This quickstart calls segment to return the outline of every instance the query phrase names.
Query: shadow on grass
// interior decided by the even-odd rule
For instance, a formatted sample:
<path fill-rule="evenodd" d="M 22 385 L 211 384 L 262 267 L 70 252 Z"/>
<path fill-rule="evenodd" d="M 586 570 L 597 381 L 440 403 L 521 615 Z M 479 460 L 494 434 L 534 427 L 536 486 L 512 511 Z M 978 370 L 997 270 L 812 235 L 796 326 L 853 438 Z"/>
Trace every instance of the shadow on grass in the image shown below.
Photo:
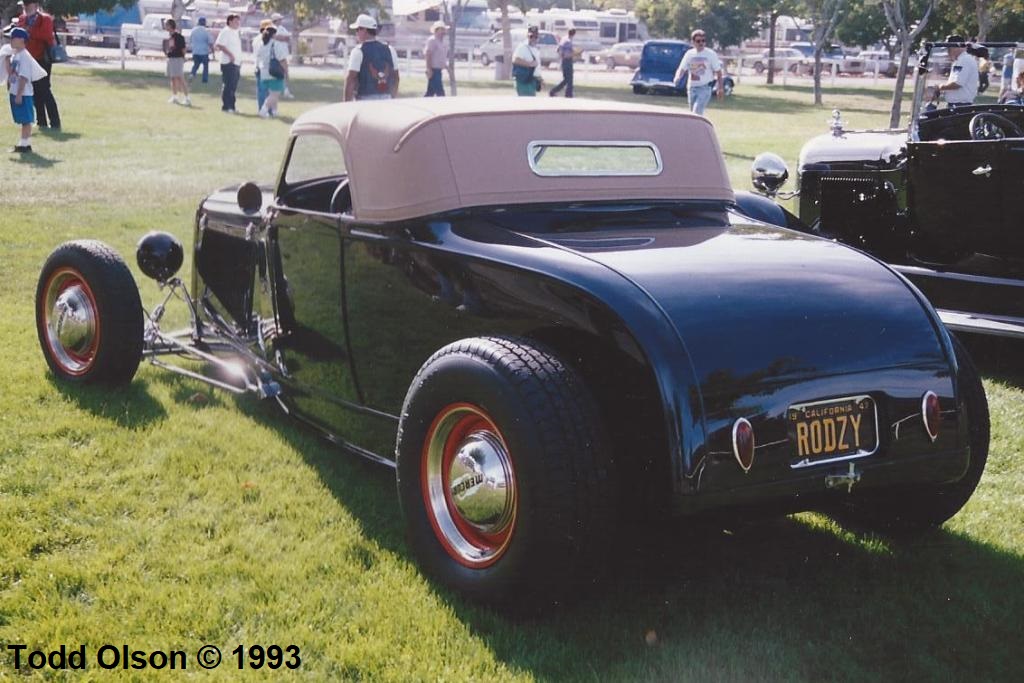
<path fill-rule="evenodd" d="M 151 396 L 147 379 L 137 378 L 127 386 L 116 391 L 111 391 L 110 387 L 70 384 L 57 380 L 52 374 L 48 374 L 48 380 L 55 391 L 93 415 L 107 420 L 129 429 L 148 425 L 163 420 L 167 414 L 163 406 Z"/>
<path fill-rule="evenodd" d="M 77 139 L 81 137 L 81 133 L 67 132 L 63 129 L 57 130 L 50 128 L 39 128 L 37 134 L 49 139 L 62 142 Z"/>
<path fill-rule="evenodd" d="M 10 161 L 19 164 L 41 168 L 50 168 L 63 161 L 60 159 L 51 159 L 40 154 L 35 151 L 10 156 Z M 34 147 L 38 147 L 38 141 Z"/>
<path fill-rule="evenodd" d="M 105 87 L 117 90 L 135 91 L 153 88 L 167 88 L 167 80 L 164 75 L 156 72 L 149 72 L 106 70 L 91 71 L 88 77 L 100 79 L 106 83 Z M 294 88 L 295 102 L 314 102 L 318 104 L 333 101 L 340 101 L 343 90 L 343 83 L 340 73 L 336 76 L 327 75 L 310 79 L 304 78 L 297 82 Z M 241 104 L 251 99 L 255 105 L 256 89 L 255 78 L 250 71 L 242 76 L 238 87 L 237 94 Z M 211 80 L 206 86 L 192 87 L 192 94 L 203 93 L 219 97 L 220 78 L 211 74 Z"/>
<path fill-rule="evenodd" d="M 477 606 L 437 585 L 436 593 L 500 661 L 515 671 L 528 671 L 539 680 L 594 679 L 773 679 L 938 679 L 1013 680 L 1019 653 L 1019 615 L 1024 612 L 1024 558 L 942 529 L 901 545 L 879 537 L 835 529 L 822 517 L 777 517 L 729 528 L 713 523 L 678 522 L 623 526 L 616 535 L 608 576 L 596 586 L 580 587 L 580 597 L 567 606 L 553 606 L 538 617 L 512 617 Z M 271 426 L 313 467 L 339 503 L 361 523 L 363 533 L 388 552 L 409 560 L 392 470 L 369 463 L 328 444 L 311 431 L 291 423 L 272 404 L 240 400 L 239 407 L 253 419 Z"/>

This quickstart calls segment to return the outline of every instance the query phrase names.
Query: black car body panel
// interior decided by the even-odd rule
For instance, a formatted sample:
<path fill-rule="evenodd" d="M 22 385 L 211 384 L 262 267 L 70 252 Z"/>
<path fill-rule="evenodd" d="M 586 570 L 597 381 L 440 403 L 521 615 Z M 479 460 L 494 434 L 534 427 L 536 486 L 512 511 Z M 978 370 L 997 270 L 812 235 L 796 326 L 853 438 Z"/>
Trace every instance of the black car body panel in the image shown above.
<path fill-rule="evenodd" d="M 878 404 L 878 429 L 888 455 L 858 464 L 869 486 L 916 480 L 950 480 L 962 473 L 966 463 L 957 423 L 959 412 L 949 340 L 934 314 L 906 281 L 887 267 L 827 241 L 751 220 L 720 203 L 622 208 L 609 212 L 550 206 L 516 212 L 465 211 L 397 225 L 367 225 L 279 204 L 267 209 L 269 228 L 253 230 L 251 218 L 227 205 L 231 190 L 211 196 L 200 213 L 197 243 L 197 254 L 194 290 L 206 313 L 225 318 L 235 330 L 259 330 L 254 345 L 275 360 L 284 400 L 292 412 L 345 445 L 388 459 L 409 379 L 434 350 L 463 337 L 509 334 L 542 340 L 582 367 L 606 414 L 624 467 L 624 485 L 638 513 L 691 512 L 722 505 L 725 498 L 748 504 L 768 497 L 821 494 L 827 474 L 846 468 L 849 462 L 801 468 L 787 436 L 786 411 L 792 404 L 864 393 Z M 758 467 L 748 474 L 736 467 L 730 443 L 732 423 L 749 415 L 759 436 Z M 939 394 L 948 426 L 934 445 L 917 425 L 898 434 L 898 425 L 919 415 L 921 395 L 930 390 Z"/>

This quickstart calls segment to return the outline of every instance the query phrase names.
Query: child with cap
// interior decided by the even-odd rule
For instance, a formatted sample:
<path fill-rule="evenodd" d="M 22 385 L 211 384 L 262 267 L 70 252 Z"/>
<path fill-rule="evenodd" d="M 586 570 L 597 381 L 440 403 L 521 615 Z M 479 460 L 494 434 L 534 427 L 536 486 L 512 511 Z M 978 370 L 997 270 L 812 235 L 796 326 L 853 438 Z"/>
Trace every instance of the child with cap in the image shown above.
<path fill-rule="evenodd" d="M 4 33 L 10 37 L 10 44 L 0 48 L 0 74 L 7 83 L 11 110 L 15 124 L 21 125 L 21 133 L 18 143 L 11 151 L 22 153 L 31 152 L 30 137 L 35 119 L 33 97 L 34 92 L 32 83 L 46 76 L 46 72 L 31 55 L 26 48 L 28 33 L 24 28 L 12 27 Z"/>

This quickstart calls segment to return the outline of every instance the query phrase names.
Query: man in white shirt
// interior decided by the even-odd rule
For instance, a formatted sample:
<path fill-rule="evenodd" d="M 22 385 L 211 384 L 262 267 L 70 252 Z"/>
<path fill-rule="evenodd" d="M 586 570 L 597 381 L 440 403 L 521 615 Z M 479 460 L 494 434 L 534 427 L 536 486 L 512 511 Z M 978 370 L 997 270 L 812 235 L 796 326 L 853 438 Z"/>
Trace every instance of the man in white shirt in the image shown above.
<path fill-rule="evenodd" d="M 375 99 L 390 99 L 397 96 L 399 81 L 398 59 L 396 51 L 390 46 L 376 40 L 378 26 L 377 21 L 369 14 L 360 14 L 357 19 L 349 28 L 356 30 L 356 37 L 359 44 L 353 48 L 350 54 L 343 101 Z"/>
<path fill-rule="evenodd" d="M 445 40 L 445 33 L 448 28 L 442 21 L 435 21 L 432 27 L 432 37 L 427 40 L 424 49 L 424 56 L 426 64 L 426 73 L 428 80 L 428 85 L 425 97 L 437 96 L 444 97 L 445 93 L 443 83 L 443 72 L 448 64 L 448 46 Z"/>
<path fill-rule="evenodd" d="M 687 78 L 687 96 L 691 111 L 702 116 L 710 99 L 717 81 L 717 95 L 719 99 L 724 99 L 723 74 L 722 64 L 716 53 L 706 46 L 706 36 L 703 30 L 697 28 L 691 35 L 692 48 L 686 51 L 675 74 L 674 82 L 679 83 L 685 74 Z"/>
<path fill-rule="evenodd" d="M 242 55 L 241 40 L 238 28 L 240 23 L 240 16 L 236 14 L 229 14 L 227 18 L 227 25 L 219 32 L 214 47 L 215 52 L 219 52 L 220 65 L 222 76 L 222 111 L 229 113 L 236 113 L 236 92 L 240 78 L 240 64 Z"/>
<path fill-rule="evenodd" d="M 936 86 L 934 95 L 936 99 L 942 94 L 945 98 L 947 105 L 963 105 L 972 104 L 978 92 L 979 78 L 978 66 L 974 57 L 967 52 L 965 46 L 948 48 L 949 55 L 952 61 L 949 76 L 947 82 Z M 964 43 L 963 37 L 956 35 L 949 35 L 944 42 L 953 43 Z"/>

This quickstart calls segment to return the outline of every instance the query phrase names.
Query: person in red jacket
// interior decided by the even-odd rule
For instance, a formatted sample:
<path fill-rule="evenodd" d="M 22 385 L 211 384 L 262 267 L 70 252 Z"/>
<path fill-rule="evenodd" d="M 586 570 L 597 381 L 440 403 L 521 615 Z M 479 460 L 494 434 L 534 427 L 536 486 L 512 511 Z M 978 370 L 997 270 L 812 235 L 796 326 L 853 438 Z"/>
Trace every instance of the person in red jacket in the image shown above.
<path fill-rule="evenodd" d="M 27 30 L 29 35 L 26 47 L 28 51 L 47 73 L 46 77 L 33 83 L 35 92 L 34 103 L 38 125 L 42 128 L 61 129 L 61 122 L 57 104 L 51 89 L 50 76 L 52 68 L 51 49 L 57 45 L 52 16 L 40 10 L 38 0 L 23 0 L 24 12 L 17 18 L 17 25 Z"/>

